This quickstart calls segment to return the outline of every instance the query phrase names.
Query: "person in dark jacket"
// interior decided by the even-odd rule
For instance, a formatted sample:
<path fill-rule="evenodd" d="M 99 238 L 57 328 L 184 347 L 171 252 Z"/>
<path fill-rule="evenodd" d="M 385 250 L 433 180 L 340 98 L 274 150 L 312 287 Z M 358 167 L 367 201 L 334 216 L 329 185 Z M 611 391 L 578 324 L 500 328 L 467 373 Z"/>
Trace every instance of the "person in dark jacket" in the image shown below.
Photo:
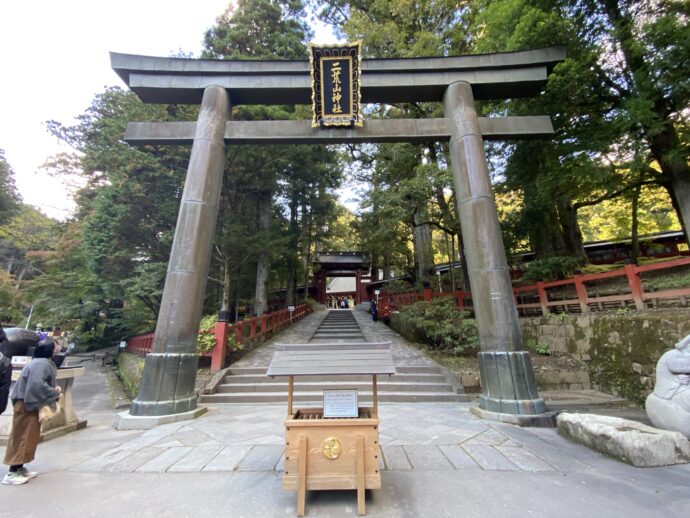
<path fill-rule="evenodd" d="M 11 364 L 11 360 L 0 351 L 0 414 L 4 413 L 7 407 L 9 391 L 10 390 L 12 370 Z"/>
<path fill-rule="evenodd" d="M 11 382 L 12 369 L 11 364 L 11 360 L 0 349 L 0 415 L 6 410 Z M 0 347 L 7 339 L 4 330 L 0 324 Z"/>
<path fill-rule="evenodd" d="M 29 471 L 23 465 L 34 460 L 36 449 L 40 436 L 39 409 L 44 406 L 54 404 L 61 396 L 60 387 L 56 385 L 57 368 L 51 359 L 54 351 L 54 343 L 49 339 L 38 345 L 34 352 L 34 358 L 24 367 L 18 380 L 13 387 L 10 393 L 14 412 L 11 430 L 4 457 L 4 463 L 10 466 L 9 471 L 2 480 L 2 484 L 11 485 L 23 484 L 35 477 L 37 473 Z"/>

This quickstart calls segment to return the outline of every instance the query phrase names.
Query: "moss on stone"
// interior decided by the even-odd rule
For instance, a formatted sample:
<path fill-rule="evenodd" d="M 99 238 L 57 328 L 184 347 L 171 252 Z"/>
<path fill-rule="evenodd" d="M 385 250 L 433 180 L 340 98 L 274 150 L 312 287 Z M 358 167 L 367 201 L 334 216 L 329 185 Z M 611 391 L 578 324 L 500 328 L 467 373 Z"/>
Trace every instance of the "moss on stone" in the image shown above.
<path fill-rule="evenodd" d="M 129 397 L 132 398 L 136 397 L 144 368 L 145 359 L 130 353 L 120 353 L 117 357 L 117 368 L 118 374 L 123 383 L 125 389 Z"/>
<path fill-rule="evenodd" d="M 642 404 L 650 390 L 641 379 L 640 374 L 634 370 L 633 364 L 641 364 L 643 372 L 653 372 L 657 361 L 663 352 L 673 346 L 679 339 L 679 327 L 677 321 L 670 320 L 664 315 L 657 315 L 649 313 L 637 313 L 633 314 L 602 316 L 592 320 L 592 337 L 590 343 L 590 375 L 593 383 L 597 384 L 601 389 Z"/>

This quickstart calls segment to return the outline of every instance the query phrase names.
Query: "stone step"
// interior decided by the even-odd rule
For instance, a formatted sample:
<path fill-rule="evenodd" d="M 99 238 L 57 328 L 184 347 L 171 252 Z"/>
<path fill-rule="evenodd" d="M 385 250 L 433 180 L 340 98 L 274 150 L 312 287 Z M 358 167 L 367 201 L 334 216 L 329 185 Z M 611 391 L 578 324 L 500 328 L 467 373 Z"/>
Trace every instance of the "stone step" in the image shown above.
<path fill-rule="evenodd" d="M 432 373 L 400 373 L 390 377 L 386 376 L 379 376 L 376 381 L 380 384 L 388 381 L 410 383 L 442 383 L 446 382 L 446 377 L 444 374 Z M 320 376 L 302 376 L 296 377 L 296 383 L 307 382 L 325 381 L 352 382 L 371 382 L 372 378 L 370 375 L 333 375 L 328 377 Z M 223 384 L 271 383 L 272 378 L 266 376 L 265 372 L 262 374 L 232 375 L 224 377 Z M 281 376 L 273 379 L 278 382 L 286 383 L 287 377 Z"/>
<path fill-rule="evenodd" d="M 264 392 L 260 393 L 217 393 L 200 396 L 200 403 L 210 404 L 219 403 L 267 403 L 278 404 L 287 402 L 287 392 Z M 398 392 L 394 393 L 378 393 L 378 402 L 469 402 L 468 396 L 464 394 L 457 394 L 450 392 L 437 393 L 417 392 Z M 293 401 L 300 403 L 307 402 L 314 402 L 318 407 L 324 395 L 320 392 L 303 392 L 294 392 Z M 372 397 L 371 392 L 360 392 L 358 399 L 360 403 L 371 403 Z"/>
<path fill-rule="evenodd" d="M 440 367 L 432 365 L 426 366 L 396 365 L 396 370 L 398 374 L 442 374 L 443 372 Z M 265 375 L 267 371 L 267 367 L 231 367 L 228 372 L 232 375 Z"/>
<path fill-rule="evenodd" d="M 352 344 L 353 342 L 362 343 L 366 343 L 366 340 L 363 335 L 361 337 L 353 338 L 349 337 L 345 338 L 315 338 L 309 341 L 310 343 L 317 344 Z"/>
<path fill-rule="evenodd" d="M 310 341 L 319 340 L 358 340 L 356 339 L 364 340 L 364 335 L 361 333 L 357 334 L 353 333 L 327 334 L 322 334 L 318 333 L 311 337 Z"/>
<path fill-rule="evenodd" d="M 317 381 L 305 382 L 298 378 L 295 382 L 295 389 L 301 391 L 346 390 L 357 390 L 363 393 L 371 389 L 371 380 L 365 381 Z M 435 383 L 415 383 L 390 381 L 392 382 L 377 382 L 378 393 L 399 392 L 452 392 L 452 388 L 447 382 Z M 216 390 L 217 393 L 262 392 L 282 392 L 287 393 L 288 387 L 287 382 L 269 382 L 265 383 L 232 383 L 219 385 Z"/>

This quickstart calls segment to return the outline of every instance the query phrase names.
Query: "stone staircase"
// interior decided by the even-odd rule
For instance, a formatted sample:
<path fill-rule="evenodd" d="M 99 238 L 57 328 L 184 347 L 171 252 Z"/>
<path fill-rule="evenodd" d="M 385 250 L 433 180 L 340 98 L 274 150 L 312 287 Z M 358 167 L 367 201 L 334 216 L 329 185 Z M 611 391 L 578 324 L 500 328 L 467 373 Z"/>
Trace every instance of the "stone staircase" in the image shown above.
<path fill-rule="evenodd" d="M 465 402 L 470 400 L 461 385 L 441 367 L 436 365 L 396 365 L 397 374 L 389 377 L 377 377 L 378 398 L 380 402 Z M 231 403 L 261 403 L 284 404 L 287 400 L 288 377 L 269 378 L 266 374 L 267 368 L 258 366 L 242 367 L 231 367 L 213 394 L 201 395 L 200 402 L 206 404 Z M 371 376 L 301 376 L 295 378 L 294 399 L 296 403 L 317 406 L 322 405 L 323 389 L 357 389 L 360 402 L 371 403 L 372 397 Z M 344 348 L 349 343 L 363 343 L 366 339 L 350 310 L 330 310 L 310 339 L 308 343 L 343 343 Z"/>

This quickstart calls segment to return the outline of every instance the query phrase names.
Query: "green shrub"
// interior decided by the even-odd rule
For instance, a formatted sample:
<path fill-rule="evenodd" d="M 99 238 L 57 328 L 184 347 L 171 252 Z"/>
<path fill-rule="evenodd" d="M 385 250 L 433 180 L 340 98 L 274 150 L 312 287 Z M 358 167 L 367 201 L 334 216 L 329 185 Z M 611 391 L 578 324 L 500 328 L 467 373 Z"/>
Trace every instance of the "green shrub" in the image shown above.
<path fill-rule="evenodd" d="M 400 315 L 423 336 L 427 345 L 434 350 L 448 352 L 458 355 L 473 353 L 479 348 L 479 340 L 475 320 L 467 318 L 467 313 L 457 309 L 454 299 L 449 297 L 435 298 L 431 302 L 421 301 L 403 308 Z"/>
<path fill-rule="evenodd" d="M 196 352 L 200 355 L 212 350 L 216 344 L 216 340 L 214 332 L 217 319 L 216 314 L 211 314 L 202 317 L 199 327 L 200 331 L 197 337 L 196 348 Z"/>
<path fill-rule="evenodd" d="M 523 342 L 525 349 L 540 355 L 546 356 L 550 356 L 551 354 L 550 346 L 547 344 L 542 344 L 538 342 L 535 338 L 530 336 L 523 337 Z"/>
<path fill-rule="evenodd" d="M 542 281 L 546 282 L 560 280 L 572 276 L 579 265 L 579 259 L 567 256 L 557 256 L 548 258 L 535 260 L 528 263 L 526 271 L 523 277 L 523 281 L 528 282 L 535 282 Z"/>

